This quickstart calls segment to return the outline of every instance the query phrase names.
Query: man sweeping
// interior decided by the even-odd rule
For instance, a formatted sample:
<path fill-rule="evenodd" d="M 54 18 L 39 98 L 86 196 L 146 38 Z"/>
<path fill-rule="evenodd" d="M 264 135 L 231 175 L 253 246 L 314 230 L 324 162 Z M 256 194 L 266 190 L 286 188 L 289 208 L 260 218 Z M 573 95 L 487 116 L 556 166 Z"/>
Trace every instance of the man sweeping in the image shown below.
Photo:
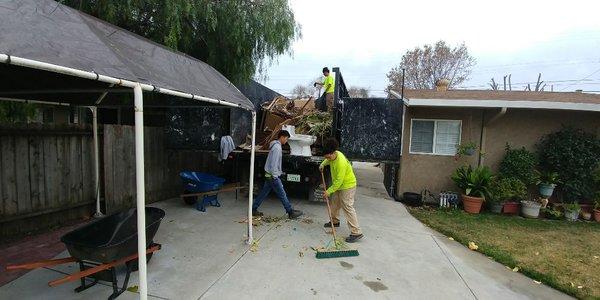
<path fill-rule="evenodd" d="M 290 219 L 296 218 L 302 215 L 302 211 L 294 210 L 291 205 L 283 186 L 280 176 L 283 174 L 282 169 L 282 145 L 286 144 L 290 136 L 289 132 L 285 130 L 280 130 L 278 134 L 278 138 L 270 143 L 270 148 L 264 168 L 265 174 L 265 182 L 259 194 L 253 203 L 252 216 L 261 216 L 264 214 L 258 211 L 258 208 L 266 197 L 269 195 L 272 189 L 276 193 Z"/>
<path fill-rule="evenodd" d="M 320 170 L 323 171 L 324 167 L 330 165 L 332 184 L 324 193 L 331 199 L 331 211 L 333 224 L 330 222 L 324 224 L 324 227 L 329 228 L 333 226 L 340 227 L 339 212 L 343 208 L 346 218 L 351 234 L 344 240 L 350 244 L 364 237 L 359 226 L 355 209 L 354 204 L 356 189 L 356 178 L 351 164 L 342 152 L 338 151 L 339 145 L 336 139 L 331 138 L 324 141 L 323 150 L 325 159 L 320 166 Z"/>

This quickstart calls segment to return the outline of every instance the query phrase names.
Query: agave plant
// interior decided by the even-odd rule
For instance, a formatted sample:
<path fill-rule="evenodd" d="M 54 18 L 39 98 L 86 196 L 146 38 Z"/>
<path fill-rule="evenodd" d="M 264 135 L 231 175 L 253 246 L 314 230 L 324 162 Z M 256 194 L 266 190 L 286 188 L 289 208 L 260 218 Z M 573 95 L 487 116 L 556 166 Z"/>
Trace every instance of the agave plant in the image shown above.
<path fill-rule="evenodd" d="M 451 177 L 457 186 L 459 188 L 463 191 L 465 195 L 475 197 L 482 197 L 484 198 L 489 195 L 488 189 L 494 177 L 490 169 L 486 166 L 474 168 L 468 164 L 455 170 Z"/>

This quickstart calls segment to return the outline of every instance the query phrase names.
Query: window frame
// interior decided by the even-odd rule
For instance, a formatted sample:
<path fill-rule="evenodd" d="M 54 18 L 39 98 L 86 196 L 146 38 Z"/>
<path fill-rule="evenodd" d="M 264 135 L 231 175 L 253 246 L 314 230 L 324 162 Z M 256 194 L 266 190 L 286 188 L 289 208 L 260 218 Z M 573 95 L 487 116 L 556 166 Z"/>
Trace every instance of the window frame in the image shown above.
<path fill-rule="evenodd" d="M 442 121 L 459 122 L 459 132 L 458 136 L 459 146 L 462 139 L 462 120 L 452 119 L 438 119 L 416 118 L 411 118 L 410 127 L 410 135 L 408 148 L 409 154 L 422 155 L 445 156 L 454 156 L 457 154 L 444 154 L 436 153 L 436 143 L 437 131 L 438 121 Z M 432 149 L 432 153 L 422 152 L 413 152 L 411 148 L 412 144 L 413 132 L 413 121 L 430 121 L 434 122 L 433 137 Z"/>

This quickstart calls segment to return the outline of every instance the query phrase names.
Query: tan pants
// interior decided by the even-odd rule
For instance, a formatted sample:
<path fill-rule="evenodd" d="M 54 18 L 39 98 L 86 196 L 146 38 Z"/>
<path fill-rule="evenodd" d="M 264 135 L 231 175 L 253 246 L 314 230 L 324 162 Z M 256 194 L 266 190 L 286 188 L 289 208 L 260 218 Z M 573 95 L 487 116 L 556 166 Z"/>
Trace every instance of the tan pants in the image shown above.
<path fill-rule="evenodd" d="M 339 223 L 339 213 L 340 209 L 343 209 L 345 214 L 348 226 L 350 228 L 351 234 L 355 235 L 362 234 L 359 226 L 355 209 L 353 205 L 356 191 L 356 187 L 349 189 L 336 191 L 332 196 L 331 199 L 332 218 L 334 223 Z"/>
<path fill-rule="evenodd" d="M 333 93 L 327 93 L 325 96 L 325 97 L 327 108 L 328 111 L 332 111 L 333 109 L 334 102 L 334 98 Z"/>

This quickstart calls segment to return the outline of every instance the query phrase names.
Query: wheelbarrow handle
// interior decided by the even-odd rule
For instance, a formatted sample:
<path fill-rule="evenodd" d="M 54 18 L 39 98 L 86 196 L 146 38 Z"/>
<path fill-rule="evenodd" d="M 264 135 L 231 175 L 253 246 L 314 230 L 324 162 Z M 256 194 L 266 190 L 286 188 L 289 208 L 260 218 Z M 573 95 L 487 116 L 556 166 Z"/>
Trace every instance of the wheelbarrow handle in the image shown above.
<path fill-rule="evenodd" d="M 69 275 L 60 279 L 55 280 L 48 283 L 48 285 L 52 287 L 60 284 L 68 282 L 73 281 L 86 277 L 104 270 L 106 270 L 118 265 L 124 264 L 124 263 L 138 258 L 138 252 L 131 255 L 114 261 L 109 263 L 105 263 L 85 270 L 80 272 Z M 161 244 L 155 244 L 146 250 L 147 254 L 154 252 L 161 249 Z"/>
<path fill-rule="evenodd" d="M 54 259 L 48 260 L 44 260 L 22 264 L 16 265 L 10 265 L 6 266 L 6 270 L 18 270 L 22 269 L 31 270 L 44 267 L 48 267 L 77 261 L 77 259 L 73 257 L 67 257 L 69 258 Z"/>

